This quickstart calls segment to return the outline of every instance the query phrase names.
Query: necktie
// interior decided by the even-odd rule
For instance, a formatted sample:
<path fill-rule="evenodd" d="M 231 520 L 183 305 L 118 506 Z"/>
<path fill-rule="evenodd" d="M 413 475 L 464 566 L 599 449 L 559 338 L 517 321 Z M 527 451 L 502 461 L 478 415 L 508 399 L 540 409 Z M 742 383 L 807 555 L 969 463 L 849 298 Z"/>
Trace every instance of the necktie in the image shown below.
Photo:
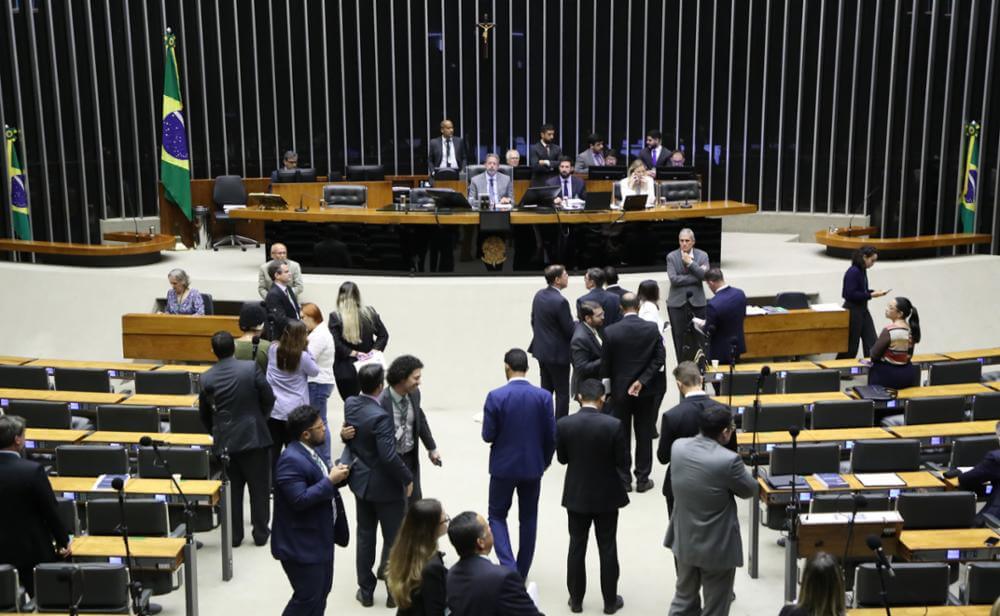
<path fill-rule="evenodd" d="M 296 316 L 300 314 L 299 307 L 295 298 L 290 288 L 286 288 L 286 294 L 295 312 Z"/>
<path fill-rule="evenodd" d="M 563 181 L 563 194 L 564 198 L 570 198 L 571 196 L 568 181 L 569 180 L 564 178 Z"/>
<path fill-rule="evenodd" d="M 604 166 L 604 162 L 603 155 L 599 153 L 593 156 L 593 158 L 595 166 Z"/>
<path fill-rule="evenodd" d="M 320 469 L 325 475 L 329 475 L 329 469 L 326 464 L 311 447 L 304 446 L 313 461 Z"/>
<path fill-rule="evenodd" d="M 652 164 L 655 168 L 657 161 L 657 156 L 658 148 L 653 148 L 652 151 Z"/>
<path fill-rule="evenodd" d="M 488 188 L 489 192 L 489 197 L 491 205 L 496 203 L 496 194 L 494 184 L 494 177 L 488 178 L 489 184 Z"/>
<path fill-rule="evenodd" d="M 446 139 L 446 149 L 444 158 L 445 166 L 451 168 L 451 139 Z"/>
<path fill-rule="evenodd" d="M 408 397 L 404 396 L 400 400 L 398 404 L 400 410 L 401 424 L 405 425 L 408 412 L 409 402 Z"/>

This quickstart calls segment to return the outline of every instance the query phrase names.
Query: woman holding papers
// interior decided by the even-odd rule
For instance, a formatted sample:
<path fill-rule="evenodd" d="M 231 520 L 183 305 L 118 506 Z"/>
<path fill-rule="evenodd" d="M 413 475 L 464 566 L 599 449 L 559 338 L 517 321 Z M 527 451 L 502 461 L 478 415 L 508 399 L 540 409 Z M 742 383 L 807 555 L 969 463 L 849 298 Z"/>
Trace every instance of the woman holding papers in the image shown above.
<path fill-rule="evenodd" d="M 869 385 L 881 385 L 894 390 L 919 385 L 920 369 L 911 363 L 915 343 L 919 342 L 921 338 L 918 313 L 909 300 L 904 297 L 897 297 L 890 301 L 885 311 L 885 316 L 890 320 L 890 324 L 884 328 L 871 348 L 871 357 L 872 363 L 869 374 Z"/>

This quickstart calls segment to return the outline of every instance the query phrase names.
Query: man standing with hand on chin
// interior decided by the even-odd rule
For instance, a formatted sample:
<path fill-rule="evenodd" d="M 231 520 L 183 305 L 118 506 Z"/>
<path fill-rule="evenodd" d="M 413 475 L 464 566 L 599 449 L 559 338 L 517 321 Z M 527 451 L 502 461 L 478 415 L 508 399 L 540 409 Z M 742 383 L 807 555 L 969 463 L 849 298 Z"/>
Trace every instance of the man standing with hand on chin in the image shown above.
<path fill-rule="evenodd" d="M 710 266 L 707 253 L 695 247 L 695 234 L 690 228 L 684 228 L 678 233 L 679 248 L 667 254 L 667 270 L 670 286 L 667 301 L 667 309 L 671 327 L 676 358 L 678 362 L 694 358 L 681 356 L 683 338 L 689 323 L 687 304 L 690 304 L 691 314 L 704 320 L 706 312 L 706 298 L 703 286 L 703 279 Z"/>

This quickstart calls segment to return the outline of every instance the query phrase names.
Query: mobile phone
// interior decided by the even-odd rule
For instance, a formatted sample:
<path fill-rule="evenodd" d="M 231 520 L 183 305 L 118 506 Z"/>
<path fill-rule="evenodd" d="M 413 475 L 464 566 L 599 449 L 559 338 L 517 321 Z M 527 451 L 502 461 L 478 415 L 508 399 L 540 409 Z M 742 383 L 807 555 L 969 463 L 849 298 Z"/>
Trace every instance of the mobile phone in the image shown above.
<path fill-rule="evenodd" d="M 1000 542 L 1000 538 L 993 536 L 995 537 L 988 537 L 984 542 L 987 546 L 992 547 L 996 546 Z"/>

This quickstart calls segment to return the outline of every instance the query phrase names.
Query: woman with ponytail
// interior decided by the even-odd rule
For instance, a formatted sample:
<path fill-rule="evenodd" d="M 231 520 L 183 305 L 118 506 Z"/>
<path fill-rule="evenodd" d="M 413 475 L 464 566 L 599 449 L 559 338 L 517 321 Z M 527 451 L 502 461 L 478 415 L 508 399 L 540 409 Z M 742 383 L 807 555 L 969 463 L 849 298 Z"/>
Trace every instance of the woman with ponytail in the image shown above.
<path fill-rule="evenodd" d="M 871 359 L 872 363 L 869 375 L 869 385 L 881 385 L 894 390 L 919 385 L 920 369 L 911 363 L 915 344 L 919 342 L 921 337 L 918 313 L 908 298 L 896 296 L 886 307 L 885 315 L 891 323 L 883 329 L 871 349 Z"/>

